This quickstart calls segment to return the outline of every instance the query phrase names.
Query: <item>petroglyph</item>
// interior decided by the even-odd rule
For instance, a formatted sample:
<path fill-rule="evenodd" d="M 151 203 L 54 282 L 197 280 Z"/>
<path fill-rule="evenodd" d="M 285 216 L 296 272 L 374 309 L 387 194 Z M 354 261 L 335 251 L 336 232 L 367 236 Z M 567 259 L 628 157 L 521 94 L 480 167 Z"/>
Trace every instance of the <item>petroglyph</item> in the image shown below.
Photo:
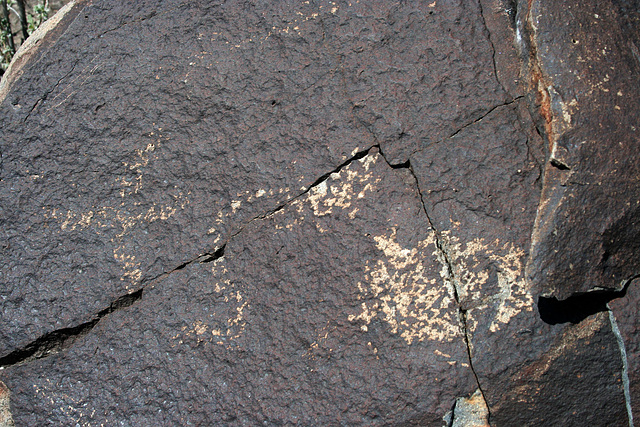
<path fill-rule="evenodd" d="M 515 316 L 523 310 L 533 311 L 534 302 L 527 285 L 524 274 L 525 252 L 510 242 L 503 243 L 498 240 L 487 242 L 481 238 L 477 238 L 469 242 L 461 243 L 449 230 L 442 234 L 445 240 L 450 261 L 454 269 L 454 279 L 456 288 L 461 301 L 466 307 L 481 308 L 490 305 L 497 307 L 494 318 L 490 326 L 490 331 L 495 332 L 500 329 L 500 324 L 506 324 Z M 498 289 L 487 289 L 492 273 Z"/>
<path fill-rule="evenodd" d="M 361 314 L 349 316 L 350 321 L 362 320 L 366 323 L 362 327 L 365 331 L 373 319 L 378 316 L 390 325 L 393 333 L 399 333 L 408 344 L 426 339 L 438 341 L 450 341 L 462 337 L 453 296 L 429 267 L 425 260 L 433 259 L 437 250 L 435 243 L 435 233 L 431 232 L 428 238 L 418 243 L 416 247 L 404 248 L 396 242 L 396 232 L 394 228 L 389 236 L 373 236 L 378 248 L 385 256 L 374 262 L 367 262 L 365 277 L 368 281 L 358 284 L 363 301 L 361 305 L 362 310 Z"/>

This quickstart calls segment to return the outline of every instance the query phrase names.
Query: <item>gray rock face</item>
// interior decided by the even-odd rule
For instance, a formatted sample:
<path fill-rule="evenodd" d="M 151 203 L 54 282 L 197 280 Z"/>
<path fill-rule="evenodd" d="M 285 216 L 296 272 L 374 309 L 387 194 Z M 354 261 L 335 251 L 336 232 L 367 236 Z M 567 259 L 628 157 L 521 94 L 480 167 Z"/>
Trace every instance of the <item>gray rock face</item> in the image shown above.
<path fill-rule="evenodd" d="M 0 336 L 0 417 L 18 425 L 419 425 L 448 426 L 631 425 L 640 397 L 637 338 L 638 182 L 639 5 L 500 1 L 352 2 L 122 2 L 73 1 L 20 53 L 0 85 L 0 248 L 2 252 Z"/>

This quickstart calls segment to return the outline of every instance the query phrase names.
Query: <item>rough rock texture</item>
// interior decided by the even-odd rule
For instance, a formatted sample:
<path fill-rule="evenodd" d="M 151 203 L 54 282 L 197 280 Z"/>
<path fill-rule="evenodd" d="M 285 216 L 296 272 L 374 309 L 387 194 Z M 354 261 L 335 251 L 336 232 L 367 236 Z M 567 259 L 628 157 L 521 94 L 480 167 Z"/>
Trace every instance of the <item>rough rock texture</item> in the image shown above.
<path fill-rule="evenodd" d="M 640 4 L 627 1 L 554 3 L 550 1 L 302 2 L 124 2 L 89 0 L 70 3 L 18 56 L 0 84 L 0 246 L 3 261 L 0 292 L 0 417 L 17 425 L 413 425 L 446 426 L 632 425 L 640 400 L 637 331 L 640 190 L 638 162 Z"/>
<path fill-rule="evenodd" d="M 527 66 L 532 76 L 530 91 L 531 100 L 540 113 L 540 128 L 546 137 L 549 162 L 546 166 L 544 187 L 540 203 L 538 219 L 533 235 L 532 255 L 529 266 L 532 285 L 546 296 L 564 299 L 575 293 L 601 289 L 621 290 L 629 280 L 640 272 L 640 262 L 637 255 L 640 250 L 640 164 L 637 160 L 640 155 L 639 133 L 640 118 L 638 77 L 640 73 L 640 1 L 562 2 L 531 1 L 530 9 L 518 12 L 523 24 L 522 37 L 528 41 L 530 56 Z"/>
<path fill-rule="evenodd" d="M 3 151 L 3 240 L 9 262 L 2 279 L 9 284 L 2 323 L 2 353 L 13 350 L 46 333 L 84 322 L 115 298 L 201 254 L 214 251 L 247 222 L 282 205 L 349 158 L 377 144 L 393 153 L 447 136 L 503 101 L 505 97 L 493 74 L 491 50 L 478 10 L 464 2 L 429 7 L 426 3 L 400 8 L 390 2 L 366 6 L 265 4 L 248 7 L 240 3 L 213 5 L 208 2 L 111 4 L 95 2 L 86 6 L 58 42 L 31 66 L 32 84 L 14 83 L 4 102 Z M 51 284 L 44 295 L 39 285 L 45 281 Z M 396 92 L 416 98 L 399 101 Z"/>
<path fill-rule="evenodd" d="M 160 411 L 159 420 L 168 424 L 213 425 L 231 421 L 246 425 L 292 423 L 327 425 L 333 423 L 380 425 L 389 420 L 421 425 L 439 423 L 459 393 L 471 394 L 477 386 L 471 370 L 454 297 L 441 283 L 434 232 L 430 229 L 410 173 L 391 169 L 378 154 L 371 154 L 341 170 L 278 212 L 252 223 L 225 246 L 224 255 L 210 262 L 191 264 L 147 289 L 141 302 L 106 319 L 83 342 L 66 352 L 15 369 L 14 393 L 33 394 L 40 402 L 35 414 L 47 412 L 50 402 L 40 399 L 49 395 L 68 412 L 58 413 L 58 423 L 72 417 L 78 422 L 113 424 L 124 419 L 137 426 Z M 16 413 L 29 414 L 33 400 L 14 398 Z M 52 383 L 31 391 L 32 375 L 47 377 Z M 38 424 L 37 414 L 22 420 L 28 424 Z M 94 396 L 93 384 L 103 382 L 99 396 Z M 90 412 L 81 405 L 90 397 L 93 402 Z M 121 330 L 128 330 L 127 342 L 122 342 Z"/>
<path fill-rule="evenodd" d="M 629 406 L 628 410 L 632 412 L 635 420 L 640 420 L 640 343 L 638 343 L 637 337 L 640 330 L 640 320 L 637 315 L 639 304 L 640 306 L 640 281 L 636 279 L 629 286 L 626 294 L 624 298 L 617 299 L 611 302 L 609 315 L 611 319 L 612 326 L 617 338 L 620 351 L 624 366 L 623 374 L 623 378 L 627 400 Z"/>

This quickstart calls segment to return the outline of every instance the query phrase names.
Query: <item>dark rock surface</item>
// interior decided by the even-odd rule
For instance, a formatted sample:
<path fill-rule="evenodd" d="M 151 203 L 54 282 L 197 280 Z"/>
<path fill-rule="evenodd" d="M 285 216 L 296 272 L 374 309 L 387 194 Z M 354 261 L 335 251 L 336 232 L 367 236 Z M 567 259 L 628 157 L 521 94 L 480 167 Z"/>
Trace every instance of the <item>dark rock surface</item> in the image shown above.
<path fill-rule="evenodd" d="M 369 6 L 303 5 L 297 8 L 264 4 L 246 8 L 241 2 L 215 6 L 208 2 L 111 4 L 96 2 L 87 5 L 61 38 L 31 66 L 32 84 L 14 84 L 3 102 L 3 215 L 3 243 L 9 264 L 3 278 L 9 285 L 2 324 L 2 353 L 13 350 L 50 331 L 86 321 L 120 295 L 138 289 L 141 284 L 218 247 L 247 222 L 279 206 L 354 155 L 378 143 L 400 163 L 408 159 L 400 154 L 427 142 L 440 140 L 505 100 L 492 68 L 491 49 L 477 7 L 468 10 L 467 2 L 430 7 L 425 3 L 401 8 L 382 2 Z M 38 286 L 45 281 L 51 284 L 44 296 Z M 399 101 L 396 93 L 414 97 Z"/>
<path fill-rule="evenodd" d="M 529 267 L 532 285 L 545 295 L 565 299 L 574 293 L 602 289 L 621 289 L 640 269 L 638 254 L 640 250 L 640 170 L 639 155 L 640 110 L 638 106 L 640 65 L 638 50 L 640 38 L 640 2 L 612 1 L 586 3 L 581 1 L 557 2 L 533 1 L 529 10 L 519 11 L 522 22 L 522 37 L 528 40 L 531 57 L 527 66 L 532 76 L 530 94 L 534 108 L 539 110 L 540 127 L 547 141 L 548 161 L 537 223 L 533 233 L 532 254 Z"/>
<path fill-rule="evenodd" d="M 458 394 L 471 394 L 477 387 L 470 365 L 454 297 L 441 283 L 434 236 L 422 208 L 413 178 L 407 170 L 392 170 L 378 154 L 371 154 L 341 170 L 278 212 L 250 224 L 225 246 L 224 255 L 211 262 L 191 264 L 146 289 L 141 302 L 111 315 L 70 351 L 18 367 L 7 384 L 14 392 L 14 414 L 30 414 L 33 402 L 40 401 L 34 415 L 17 418 L 26 424 L 38 424 L 38 413 L 48 413 L 50 402 L 40 398 L 50 395 L 55 401 L 55 419 L 62 423 L 71 415 L 78 422 L 117 424 L 123 420 L 137 426 L 152 418 L 168 424 L 204 425 L 231 422 L 246 425 L 293 423 L 326 425 L 331 423 L 381 425 L 391 420 L 419 425 L 440 423 Z M 45 377 L 51 382 L 33 388 L 33 377 Z M 99 396 L 94 395 L 96 383 L 103 383 Z M 82 406 L 91 400 L 91 412 Z M 122 331 L 127 330 L 127 340 L 122 341 Z"/>
<path fill-rule="evenodd" d="M 548 1 L 304 2 L 120 2 L 96 0 L 72 2 L 18 56 L 0 84 L 0 248 L 4 265 L 0 271 L 0 378 L 3 425 L 328 425 L 538 426 L 632 425 L 640 399 L 637 330 L 640 191 L 638 157 L 640 4 L 625 1 L 556 3 Z"/>

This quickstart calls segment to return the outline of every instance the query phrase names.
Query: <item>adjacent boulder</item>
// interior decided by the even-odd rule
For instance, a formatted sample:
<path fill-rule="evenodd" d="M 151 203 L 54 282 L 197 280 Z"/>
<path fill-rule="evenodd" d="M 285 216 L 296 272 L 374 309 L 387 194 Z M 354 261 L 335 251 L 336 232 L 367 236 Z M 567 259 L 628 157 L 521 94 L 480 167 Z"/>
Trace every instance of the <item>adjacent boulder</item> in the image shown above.
<path fill-rule="evenodd" d="M 586 2 L 576 1 L 558 3 L 534 0 L 529 8 L 519 12 L 522 37 L 529 53 L 526 71 L 531 74 L 530 95 L 533 108 L 538 111 L 539 128 L 546 138 L 547 158 L 544 186 L 535 228 L 529 270 L 532 285 L 547 297 L 565 299 L 573 294 L 597 290 L 621 290 L 640 270 L 638 255 L 640 247 L 640 164 L 637 160 L 640 155 L 639 132 L 640 118 L 638 77 L 640 73 L 640 3 L 623 1 Z"/>

